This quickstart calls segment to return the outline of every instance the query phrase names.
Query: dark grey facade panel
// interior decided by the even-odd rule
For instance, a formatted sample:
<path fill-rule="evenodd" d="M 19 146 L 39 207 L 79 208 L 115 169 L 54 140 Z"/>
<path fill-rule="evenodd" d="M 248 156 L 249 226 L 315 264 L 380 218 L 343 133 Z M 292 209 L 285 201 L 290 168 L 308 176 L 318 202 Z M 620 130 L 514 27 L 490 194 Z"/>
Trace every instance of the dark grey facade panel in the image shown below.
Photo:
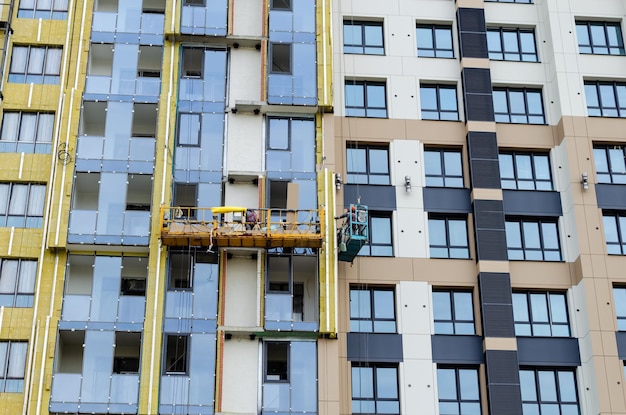
<path fill-rule="evenodd" d="M 497 159 L 493 160 L 474 159 L 470 159 L 470 170 L 472 186 L 474 188 L 478 188 L 497 189 L 501 188 L 499 168 L 499 163 Z"/>
<path fill-rule="evenodd" d="M 475 221 L 475 225 L 476 229 L 504 229 L 504 222 L 505 224 L 504 213 L 501 211 L 490 211 L 480 210 L 476 209 L 474 215 Z"/>
<path fill-rule="evenodd" d="M 395 186 L 386 185 L 362 185 L 346 184 L 344 187 L 344 203 L 347 205 L 353 203 L 357 203 L 359 195 L 360 197 L 361 203 L 368 206 L 369 210 L 380 210 L 387 211 L 396 209 L 396 201 Z"/>
<path fill-rule="evenodd" d="M 479 94 L 492 96 L 492 84 L 490 74 L 490 70 L 486 68 L 463 68 L 461 73 L 464 91 L 467 94 Z"/>
<path fill-rule="evenodd" d="M 626 185 L 612 184 L 596 184 L 595 188 L 598 207 L 602 209 L 622 210 L 626 210 Z"/>
<path fill-rule="evenodd" d="M 518 356 L 519 364 L 531 366 L 565 366 L 569 367 L 581 365 L 578 339 L 574 338 L 540 337 L 517 337 Z"/>
<path fill-rule="evenodd" d="M 469 189 L 463 188 L 428 187 L 423 187 L 424 208 L 426 212 L 459 213 L 466 214 L 472 211 L 470 199 L 470 194 Z"/>
<path fill-rule="evenodd" d="M 616 332 L 616 338 L 618 351 L 618 355 L 620 360 L 626 360 L 626 332 Z"/>
<path fill-rule="evenodd" d="M 552 191 L 537 191 L 515 190 L 503 190 L 504 212 L 508 215 L 537 216 L 562 216 L 562 209 L 560 193 Z"/>
<path fill-rule="evenodd" d="M 488 383 L 495 384 L 519 384 L 519 366 L 517 352 L 509 350 L 486 350 L 485 353 L 487 376 Z"/>
<path fill-rule="evenodd" d="M 486 32 L 486 24 L 485 17 L 483 9 L 471 8 L 458 8 L 457 13 L 459 31 L 462 32 L 466 31 L 471 32 Z"/>
<path fill-rule="evenodd" d="M 435 335 L 431 337 L 432 354 L 434 362 L 442 364 L 467 364 L 476 365 L 484 363 L 483 340 L 481 336 L 451 335 Z"/>
<path fill-rule="evenodd" d="M 504 261 L 508 260 L 505 229 L 497 230 L 478 229 L 475 231 L 477 256 L 478 260 L 491 260 Z"/>
<path fill-rule="evenodd" d="M 496 133 L 492 132 L 480 132 L 470 131 L 467 136 L 468 147 L 470 160 L 477 159 L 484 159 L 494 161 L 498 161 L 498 146 Z"/>
<path fill-rule="evenodd" d="M 401 362 L 403 359 L 402 335 L 393 333 L 347 333 L 347 357 L 349 361 L 364 362 Z"/>
<path fill-rule="evenodd" d="M 488 384 L 489 406 L 489 413 L 491 414 L 522 415 L 521 393 L 519 384 L 510 385 L 504 384 Z"/>
<path fill-rule="evenodd" d="M 499 212 L 503 212 L 503 202 L 499 200 L 476 199 L 474 202 L 475 211 L 486 211 Z"/>
<path fill-rule="evenodd" d="M 465 93 L 465 113 L 467 121 L 485 121 L 487 122 L 495 120 L 494 115 L 492 96 L 491 94 L 477 94 Z"/>
<path fill-rule="evenodd" d="M 507 273 L 498 273 L 480 272 L 478 278 L 480 293 L 480 300 L 483 305 L 489 304 L 512 305 L 512 292 L 510 280 L 510 275 Z"/>
<path fill-rule="evenodd" d="M 500 304 L 482 304 L 483 329 L 485 337 L 489 337 L 504 338 L 515 337 L 513 314 L 512 305 Z"/>
<path fill-rule="evenodd" d="M 488 58 L 487 43 L 486 37 L 486 33 L 480 33 L 460 32 L 460 47 L 461 57 L 472 58 Z"/>

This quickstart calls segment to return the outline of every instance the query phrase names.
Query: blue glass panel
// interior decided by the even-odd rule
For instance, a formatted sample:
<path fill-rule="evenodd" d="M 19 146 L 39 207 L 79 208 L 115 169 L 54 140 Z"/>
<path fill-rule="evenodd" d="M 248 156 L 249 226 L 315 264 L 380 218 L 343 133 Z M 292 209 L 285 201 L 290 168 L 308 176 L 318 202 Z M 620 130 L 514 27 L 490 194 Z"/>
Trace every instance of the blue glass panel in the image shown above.
<path fill-rule="evenodd" d="M 292 412 L 304 412 L 309 413 L 317 411 L 317 351 L 315 342 L 299 342 L 293 341 L 291 345 L 290 363 L 292 396 L 291 397 L 291 408 Z"/>
<path fill-rule="evenodd" d="M 114 257 L 96 256 L 93 277 L 92 300 L 91 311 L 90 316 L 92 321 L 105 322 L 115 322 L 117 317 L 118 299 L 121 282 L 121 257 Z"/>
<path fill-rule="evenodd" d="M 286 294 L 267 294 L 266 297 L 265 308 L 266 320 L 271 321 L 292 321 L 292 311 L 293 301 L 290 293 Z"/>
<path fill-rule="evenodd" d="M 138 404 L 139 382 L 139 374 L 111 374 L 111 390 L 110 403 Z"/>
<path fill-rule="evenodd" d="M 124 211 L 124 223 L 123 234 L 130 236 L 149 236 L 150 222 L 150 212 L 146 211 Z"/>
<path fill-rule="evenodd" d="M 86 77 L 85 93 L 102 94 L 106 94 L 110 93 L 111 89 L 111 76 L 102 76 L 90 75 Z"/>
<path fill-rule="evenodd" d="M 165 375 L 161 377 L 160 398 L 160 405 L 186 405 L 189 400 L 189 377 L 182 375 Z"/>
<path fill-rule="evenodd" d="M 133 161 L 144 161 L 153 162 L 155 159 L 155 138 L 134 137 L 130 139 L 130 148 L 129 159 Z"/>
<path fill-rule="evenodd" d="M 265 383 L 263 386 L 263 408 L 267 411 L 285 411 L 289 412 L 290 404 L 290 383 Z"/>
<path fill-rule="evenodd" d="M 111 371 L 113 363 L 114 339 L 114 331 L 87 331 L 85 337 L 84 357 L 83 366 L 83 381 L 81 387 L 81 402 L 86 403 L 107 403 L 109 395 Z"/>
<path fill-rule="evenodd" d="M 92 25 L 93 31 L 112 32 L 114 31 L 117 25 L 117 13 L 101 12 L 93 12 L 93 23 Z"/>
<path fill-rule="evenodd" d="M 79 393 L 81 389 L 81 382 L 82 374 L 77 374 L 55 373 L 52 380 L 51 397 L 51 402 L 79 402 Z"/>
<path fill-rule="evenodd" d="M 110 160 L 127 160 L 129 152 L 129 142 L 132 122 L 133 106 L 132 102 L 109 102 L 107 108 L 105 124 L 105 130 L 104 157 Z M 133 80 L 136 76 L 136 69 L 133 75 Z"/>
<path fill-rule="evenodd" d="M 192 314 L 192 292 L 188 291 L 168 291 L 166 294 L 166 304 L 165 311 L 166 317 L 179 318 L 177 317 L 186 318 L 191 318 Z"/>
<path fill-rule="evenodd" d="M 124 218 L 124 211 L 126 208 L 126 183 L 127 175 L 116 173 L 102 173 L 100 177 L 100 193 L 98 199 L 98 219 L 96 228 L 99 235 L 121 235 Z"/>
<path fill-rule="evenodd" d="M 118 11 L 117 32 L 138 33 L 141 20 L 142 4 L 141 0 L 125 0 L 118 3 Z"/>
<path fill-rule="evenodd" d="M 196 263 L 194 269 L 194 282 L 193 287 L 194 291 L 193 318 L 203 318 L 216 319 L 217 309 L 217 290 L 218 268 L 217 264 Z"/>
<path fill-rule="evenodd" d="M 137 77 L 137 73 L 138 51 L 139 45 L 135 44 L 124 44 L 116 43 L 114 51 L 111 90 L 112 94 L 120 94 L 131 95 L 135 93 L 135 81 Z M 109 113 L 111 110 L 111 105 L 109 105 Z"/>
<path fill-rule="evenodd" d="M 152 13 L 145 13 L 141 15 L 141 34 L 154 34 L 159 35 L 163 34 L 164 28 L 164 14 Z"/>
<path fill-rule="evenodd" d="M 91 300 L 90 296 L 84 295 L 65 295 L 63 301 L 63 305 L 62 320 L 69 321 L 85 321 L 89 320 L 90 308 Z"/>
<path fill-rule="evenodd" d="M 97 215 L 97 211 L 85 210 L 77 210 L 75 209 L 70 212 L 69 225 L 69 233 L 77 235 L 94 235 L 96 230 Z"/>
<path fill-rule="evenodd" d="M 88 159 L 100 159 L 103 157 L 104 137 L 84 136 L 80 136 L 76 139 L 78 140 L 77 147 L 77 158 Z"/>
<path fill-rule="evenodd" d="M 215 345 L 216 339 L 214 334 L 195 334 L 190 337 L 191 344 L 189 362 L 190 379 L 189 392 L 189 404 L 194 405 L 213 405 L 213 396 L 215 373 Z"/>
<path fill-rule="evenodd" d="M 145 300 L 145 296 L 120 296 L 119 301 L 118 322 L 134 323 L 142 323 L 144 320 Z"/>

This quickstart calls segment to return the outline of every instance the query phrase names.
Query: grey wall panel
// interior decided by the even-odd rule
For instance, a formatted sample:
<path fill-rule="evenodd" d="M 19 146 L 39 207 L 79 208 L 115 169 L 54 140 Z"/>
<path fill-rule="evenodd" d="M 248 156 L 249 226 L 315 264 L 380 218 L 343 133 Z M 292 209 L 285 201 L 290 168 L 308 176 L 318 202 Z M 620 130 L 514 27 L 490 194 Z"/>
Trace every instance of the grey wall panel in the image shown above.
<path fill-rule="evenodd" d="M 505 220 L 502 201 L 496 200 L 483 200 L 478 199 L 474 201 L 475 226 L 477 230 L 482 229 L 501 230 L 505 230 Z"/>
<path fill-rule="evenodd" d="M 457 11 L 457 18 L 460 43 L 461 57 L 480 58 L 488 58 L 486 35 L 486 25 L 483 9 L 465 8 L 459 8 Z"/>
<path fill-rule="evenodd" d="M 492 96 L 491 94 L 475 94 L 465 93 L 465 113 L 467 121 L 495 121 Z"/>
<path fill-rule="evenodd" d="M 509 273 L 490 273 L 482 272 L 478 277 L 484 333 L 485 337 L 515 337 L 512 304 L 512 299 L 510 277 Z"/>
<path fill-rule="evenodd" d="M 501 304 L 512 305 L 512 298 L 510 276 L 508 273 L 495 273 L 481 272 L 478 277 L 481 303 L 486 304 Z"/>
<path fill-rule="evenodd" d="M 482 304 L 483 329 L 485 337 L 507 338 L 511 337 L 515 337 L 513 314 L 512 305 L 498 304 Z"/>
<path fill-rule="evenodd" d="M 539 216 L 562 216 L 561 196 L 559 192 L 547 191 L 503 190 L 504 212 L 508 215 Z"/>
<path fill-rule="evenodd" d="M 475 231 L 476 237 L 476 248 L 478 260 L 489 260 L 504 261 L 508 260 L 508 257 L 506 245 L 506 237 L 505 230 L 492 230 L 478 229 Z"/>
<path fill-rule="evenodd" d="M 618 355 L 620 360 L 626 360 L 626 332 L 616 332 L 616 338 L 618 350 Z"/>
<path fill-rule="evenodd" d="M 473 32 L 486 32 L 486 25 L 484 11 L 483 9 L 471 8 L 458 8 L 457 13 L 457 17 L 458 21 L 459 31 L 464 32 L 464 31 Z"/>
<path fill-rule="evenodd" d="M 519 384 L 519 365 L 516 351 L 506 350 L 486 350 L 485 355 L 488 382 L 492 383 Z"/>
<path fill-rule="evenodd" d="M 488 384 L 489 404 L 489 413 L 494 415 L 498 414 L 515 415 L 522 415 L 522 409 L 521 394 L 519 384 L 515 385 L 497 384 Z"/>
<path fill-rule="evenodd" d="M 460 34 L 460 47 L 461 57 L 474 58 L 488 58 L 487 44 L 486 37 L 486 33 L 476 33 L 464 32 Z"/>
<path fill-rule="evenodd" d="M 470 159 L 470 172 L 472 187 L 476 188 L 499 189 L 501 186 L 500 181 L 499 164 L 498 160 Z"/>
<path fill-rule="evenodd" d="M 469 189 L 463 188 L 426 187 L 423 188 L 424 207 L 425 211 L 432 212 L 455 213 L 461 213 L 466 214 L 472 211 L 470 199 L 470 194 Z"/>
<path fill-rule="evenodd" d="M 435 335 L 431 337 L 431 341 L 433 360 L 435 363 L 450 364 L 469 364 L 476 365 L 484 363 L 483 340 L 481 336 L 449 335 Z"/>
<path fill-rule="evenodd" d="M 369 210 L 395 210 L 396 206 L 395 186 L 360 185 L 346 184 L 344 187 L 344 202 L 347 206 L 351 203 L 356 203 L 359 195 L 361 198 L 361 203 L 368 206 Z"/>
<path fill-rule="evenodd" d="M 402 335 L 393 333 L 347 333 L 347 355 L 349 361 L 372 362 L 401 362 L 403 359 Z"/>
<path fill-rule="evenodd" d="M 490 74 L 490 70 L 487 68 L 463 68 L 461 73 L 464 91 L 467 94 L 475 94 L 492 95 L 492 84 Z"/>
<path fill-rule="evenodd" d="M 470 131 L 467 136 L 468 147 L 470 159 L 482 159 L 494 161 L 498 161 L 498 146 L 496 133 L 492 132 L 478 132 Z"/>
<path fill-rule="evenodd" d="M 517 340 L 519 365 L 546 366 L 579 366 L 581 365 L 578 339 L 574 338 L 538 337 L 518 337 Z"/>
<path fill-rule="evenodd" d="M 595 187 L 596 195 L 598 206 L 603 209 L 626 210 L 626 185 L 612 184 L 596 184 Z"/>

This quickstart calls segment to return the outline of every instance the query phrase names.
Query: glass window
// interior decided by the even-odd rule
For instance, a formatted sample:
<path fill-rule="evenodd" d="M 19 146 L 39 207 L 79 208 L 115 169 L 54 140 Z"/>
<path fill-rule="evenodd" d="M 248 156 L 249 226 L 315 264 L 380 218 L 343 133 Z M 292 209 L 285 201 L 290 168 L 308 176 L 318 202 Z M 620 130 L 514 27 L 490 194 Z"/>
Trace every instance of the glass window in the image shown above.
<path fill-rule="evenodd" d="M 19 18 L 53 19 L 62 20 L 66 18 L 68 6 L 68 0 L 23 0 L 19 2 L 18 15 Z"/>
<path fill-rule="evenodd" d="M 620 22 L 583 21 L 576 21 L 576 29 L 580 54 L 599 54 L 622 55 L 626 54 Z"/>
<path fill-rule="evenodd" d="M 395 301 L 394 290 L 391 288 L 353 288 L 350 289 L 350 332 L 367 332 L 396 333 L 395 312 Z"/>
<path fill-rule="evenodd" d="M 607 251 L 608 255 L 626 255 L 626 213 L 621 211 L 603 211 L 603 221 L 605 236 Z"/>
<path fill-rule="evenodd" d="M 22 183 L 0 183 L 0 226 L 24 228 L 36 228 L 42 226 L 42 222 L 46 188 L 46 185 Z"/>
<path fill-rule="evenodd" d="M 383 26 L 383 22 L 356 21 L 344 20 L 344 53 L 353 54 L 365 54 L 384 55 Z"/>
<path fill-rule="evenodd" d="M 585 81 L 584 84 L 587 107 L 589 116 L 608 117 L 626 117 L 626 83 L 620 82 Z"/>
<path fill-rule="evenodd" d="M 493 88 L 493 102 L 496 122 L 531 124 L 545 124 L 545 120 L 541 93 L 541 89 L 519 88 Z"/>
<path fill-rule="evenodd" d="M 291 10 L 291 0 L 271 0 L 271 3 L 270 8 L 273 10 Z"/>
<path fill-rule="evenodd" d="M 178 145 L 183 146 L 200 146 L 201 126 L 201 114 L 195 113 L 180 113 L 179 116 L 178 141 Z"/>
<path fill-rule="evenodd" d="M 512 297 L 516 336 L 559 337 L 569 337 L 570 335 L 567 302 L 565 293 L 553 292 L 513 292 Z"/>
<path fill-rule="evenodd" d="M 398 383 L 398 375 L 397 366 L 378 364 L 361 364 L 353 363 L 352 370 L 352 414 L 356 415 L 363 414 L 400 414 Z"/>
<path fill-rule="evenodd" d="M 455 85 L 433 85 L 421 84 L 420 89 L 421 109 L 422 119 L 431 120 L 459 120 L 458 109 L 457 94 Z"/>
<path fill-rule="evenodd" d="M 369 237 L 369 241 L 361 249 L 358 254 L 360 256 L 393 256 L 392 218 L 391 212 L 383 212 L 369 211 L 368 219 Z"/>
<path fill-rule="evenodd" d="M 474 314 L 472 291 L 467 291 L 434 289 L 433 294 L 434 334 L 475 335 Z"/>
<path fill-rule="evenodd" d="M 348 146 L 347 151 L 347 183 L 354 184 L 375 184 L 388 185 L 390 184 L 388 148 L 376 146 L 362 145 L 355 143 Z"/>
<path fill-rule="evenodd" d="M 387 118 L 386 101 L 386 86 L 384 82 L 364 81 L 346 81 L 345 86 L 345 104 L 346 116 L 362 117 L 383 118 Z"/>
<path fill-rule="evenodd" d="M 271 65 L 271 73 L 282 74 L 291 74 L 291 43 L 270 43 Z"/>
<path fill-rule="evenodd" d="M 439 411 L 440 415 L 481 415 L 478 369 L 469 367 L 465 368 L 438 366 L 437 371 L 437 380 Z"/>
<path fill-rule="evenodd" d="M 188 369 L 187 365 L 188 359 L 188 351 L 189 335 L 167 334 L 165 336 L 165 352 L 164 373 L 186 373 Z"/>
<path fill-rule="evenodd" d="M 54 122 L 54 113 L 24 112 L 17 112 L 5 111 L 3 116 L 2 127 L 0 137 L 0 152 L 50 153 Z"/>
<path fill-rule="evenodd" d="M 431 258 L 450 258 L 465 259 L 469 258 L 469 249 L 467 227 L 467 221 L 465 217 L 436 215 L 430 214 L 428 220 L 430 255 Z"/>
<path fill-rule="evenodd" d="M 520 379 L 521 395 L 524 414 L 551 415 L 551 414 L 576 415 L 580 414 L 578 404 L 575 370 L 536 369 L 530 368 L 520 369 Z"/>
<path fill-rule="evenodd" d="M 289 342 L 266 342 L 265 345 L 265 382 L 289 382 Z"/>
<path fill-rule="evenodd" d="M 549 154 L 545 153 L 533 153 L 501 152 L 499 156 L 501 183 L 502 189 L 527 190 L 553 190 L 549 158 Z"/>
<path fill-rule="evenodd" d="M 431 187 L 464 187 L 462 161 L 460 150 L 446 149 L 425 149 L 424 153 L 425 163 L 426 186 Z"/>
<path fill-rule="evenodd" d="M 626 287 L 622 286 L 617 286 L 613 288 L 613 290 L 615 307 L 617 322 L 618 331 L 626 331 Z"/>
<path fill-rule="evenodd" d="M 536 46 L 534 30 L 528 29 L 491 28 L 487 30 L 487 38 L 489 58 L 495 60 L 538 62 L 538 58 Z"/>
<path fill-rule="evenodd" d="M 452 29 L 450 25 L 418 24 L 416 28 L 417 48 L 417 56 L 422 57 L 453 58 L 454 56 L 452 38 Z"/>
<path fill-rule="evenodd" d="M 558 227 L 556 219 L 545 219 L 547 220 L 526 218 L 522 219 L 515 219 L 507 218 L 505 223 L 507 244 L 509 260 L 557 261 L 561 261 Z"/>
<path fill-rule="evenodd" d="M 619 145 L 594 145 L 593 149 L 596 172 L 598 183 L 607 183 L 626 184 L 626 147 Z"/>
<path fill-rule="evenodd" d="M 62 49 L 58 47 L 19 46 L 15 45 L 13 49 L 8 81 L 16 83 L 55 84 L 59 83 L 60 66 L 62 53 Z"/>
<path fill-rule="evenodd" d="M 13 307 L 33 307 L 34 291 L 37 267 L 37 260 L 17 259 L 4 258 L 6 259 L 0 259 L 0 306 Z"/>

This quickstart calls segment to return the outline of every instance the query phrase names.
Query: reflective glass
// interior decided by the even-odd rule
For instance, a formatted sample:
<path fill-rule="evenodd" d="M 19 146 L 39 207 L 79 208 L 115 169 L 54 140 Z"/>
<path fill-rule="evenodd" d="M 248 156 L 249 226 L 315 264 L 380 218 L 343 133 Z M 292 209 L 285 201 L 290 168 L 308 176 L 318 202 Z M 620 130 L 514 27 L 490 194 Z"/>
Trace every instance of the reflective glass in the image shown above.
<path fill-rule="evenodd" d="M 537 372 L 538 381 L 541 401 L 544 402 L 548 401 L 554 402 L 558 401 L 557 397 L 556 384 L 555 373 L 552 371 L 542 371 Z"/>
<path fill-rule="evenodd" d="M 439 292 L 435 291 L 433 294 L 433 311 L 435 320 L 452 320 L 452 309 L 450 299 L 450 292 Z"/>
<path fill-rule="evenodd" d="M 438 392 L 439 400 L 457 400 L 456 374 L 454 369 L 446 369 L 438 368 L 437 370 Z"/>
<path fill-rule="evenodd" d="M 317 355 L 316 346 L 315 342 L 297 342 L 295 341 L 291 343 L 290 363 L 292 396 L 291 397 L 291 410 L 295 412 L 304 412 L 315 413 L 317 410 L 317 359 L 312 357 Z"/>
<path fill-rule="evenodd" d="M 215 355 L 216 339 L 214 334 L 194 333 L 190 338 L 191 345 L 190 349 L 189 366 L 190 381 L 189 390 L 189 405 L 205 405 L 209 406 L 213 404 L 214 400 L 213 392 L 214 388 L 215 372 Z"/>
<path fill-rule="evenodd" d="M 377 397 L 387 399 L 398 399 L 398 389 L 397 372 L 396 368 L 386 368 L 380 367 L 376 369 L 376 374 L 377 382 L 376 386 L 377 392 Z"/>
<path fill-rule="evenodd" d="M 535 372 L 528 370 L 520 370 L 519 374 L 520 378 L 521 396 L 523 401 L 537 401 L 537 395 L 535 379 Z"/>

